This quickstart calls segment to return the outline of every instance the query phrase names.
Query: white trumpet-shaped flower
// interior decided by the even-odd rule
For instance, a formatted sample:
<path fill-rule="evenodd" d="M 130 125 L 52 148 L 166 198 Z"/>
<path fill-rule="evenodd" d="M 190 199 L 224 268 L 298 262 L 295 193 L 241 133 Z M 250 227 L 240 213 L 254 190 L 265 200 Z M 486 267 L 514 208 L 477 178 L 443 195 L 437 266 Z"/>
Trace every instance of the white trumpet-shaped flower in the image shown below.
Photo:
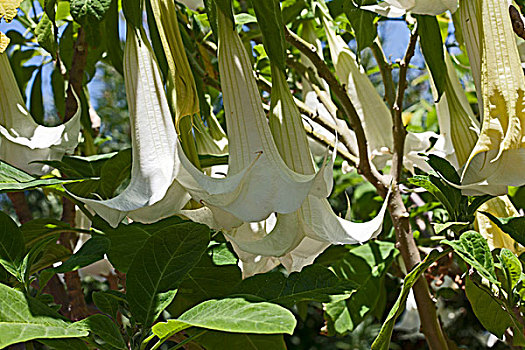
<path fill-rule="evenodd" d="M 341 37 L 336 34 L 326 12 L 323 18 L 323 24 L 327 35 L 327 39 L 337 76 L 347 89 L 348 95 L 360 118 L 367 138 L 371 159 L 378 168 L 382 168 L 391 156 L 393 145 L 392 129 L 393 125 L 391 114 L 389 109 L 371 82 L 363 68 L 358 65 L 355 55 Z M 430 138 L 438 136 L 432 132 L 420 133 L 408 133 L 405 144 L 405 155 L 411 155 L 404 158 L 404 164 L 409 169 L 413 169 L 414 165 L 424 164 L 423 159 L 417 155 L 430 147 Z"/>
<path fill-rule="evenodd" d="M 178 139 L 169 109 L 158 67 L 144 32 L 140 41 L 132 28 L 128 30 L 125 57 L 125 78 L 130 110 L 133 156 L 131 182 L 121 194 L 108 200 L 81 199 L 115 227 L 127 214 L 136 221 L 151 222 L 179 213 L 190 197 L 208 207 L 200 211 L 184 211 L 184 215 L 197 221 L 208 222 L 214 227 L 231 228 L 246 222 L 265 220 L 272 212 L 289 213 L 297 210 L 309 193 L 328 194 L 331 189 L 331 167 L 326 167 L 317 174 L 307 175 L 297 173 L 289 169 L 279 155 L 266 120 L 247 54 L 231 22 L 219 10 L 219 59 L 230 151 L 228 176 L 223 179 L 209 177 L 196 168 L 186 157 Z M 214 219 L 200 213 L 214 213 Z"/>
<path fill-rule="evenodd" d="M 386 208 L 386 201 L 377 216 L 369 222 L 363 223 L 356 223 L 345 220 L 337 216 L 331 208 L 328 200 L 324 197 L 311 194 L 306 199 L 298 211 L 287 214 L 279 214 L 260 223 L 247 223 L 238 228 L 233 230 L 228 234 L 248 271 L 261 271 L 252 264 L 258 264 L 266 268 L 272 265 L 277 257 L 289 271 L 296 271 L 309 264 L 325 249 L 331 244 L 354 244 L 364 242 L 376 236 L 380 233 Z M 272 84 L 270 126 L 280 152 L 287 165 L 297 172 L 308 175 L 316 173 L 300 114 L 289 90 L 284 74 L 277 67 L 272 67 L 273 85 Z"/>
<path fill-rule="evenodd" d="M 520 216 L 510 199 L 506 195 L 491 199 L 481 206 L 476 213 L 476 219 L 474 223 L 476 229 L 487 241 L 491 249 L 502 248 L 506 248 L 518 255 L 525 252 L 525 248 L 519 244 L 512 238 L 508 234 L 504 232 L 485 215 L 479 212 L 487 212 L 499 218 L 515 217 Z"/>
<path fill-rule="evenodd" d="M 450 10 L 453 13 L 458 9 L 458 0 L 385 0 L 384 2 L 373 5 L 362 6 L 361 8 L 367 10 L 377 13 L 383 16 L 394 18 L 402 16 L 407 12 L 410 12 L 414 14 L 429 15 L 438 15 Z"/>
<path fill-rule="evenodd" d="M 457 10 L 458 6 L 458 0 L 385 0 L 385 2 L 395 7 L 411 12 L 415 14 L 432 15 L 438 15 L 444 13 L 442 12 L 450 11 L 453 13 Z"/>
<path fill-rule="evenodd" d="M 441 98 L 436 104 L 436 109 L 441 136 L 444 140 L 444 144 L 440 145 L 445 157 L 458 169 L 462 167 L 467 161 L 476 143 L 479 133 L 479 124 L 474 115 L 457 75 L 453 64 L 449 55 L 445 50 L 445 59 L 447 70 L 444 92 Z M 430 74 L 432 92 L 435 100 L 437 100 L 438 93 L 434 83 Z"/>
<path fill-rule="evenodd" d="M 0 159 L 5 161 L 27 172 L 40 175 L 50 171 L 49 166 L 30 162 L 44 160 L 54 160 L 61 159 L 66 152 L 72 152 L 78 144 L 80 128 L 80 106 L 72 118 L 65 123 L 54 127 L 47 127 L 36 123 L 27 109 L 22 96 L 20 92 L 6 53 L 0 53 Z"/>
<path fill-rule="evenodd" d="M 500 195 L 506 193 L 508 185 L 519 186 L 525 184 L 525 179 L 522 175 L 525 171 L 525 80 L 513 31 L 508 11 L 508 2 L 497 0 L 471 0 L 476 5 L 472 8 L 477 11 L 476 15 L 477 31 L 463 32 L 464 37 L 481 33 L 480 39 L 481 81 L 481 93 L 483 108 L 483 121 L 480 135 L 462 174 L 462 189 L 465 194 L 475 195 L 484 194 Z"/>

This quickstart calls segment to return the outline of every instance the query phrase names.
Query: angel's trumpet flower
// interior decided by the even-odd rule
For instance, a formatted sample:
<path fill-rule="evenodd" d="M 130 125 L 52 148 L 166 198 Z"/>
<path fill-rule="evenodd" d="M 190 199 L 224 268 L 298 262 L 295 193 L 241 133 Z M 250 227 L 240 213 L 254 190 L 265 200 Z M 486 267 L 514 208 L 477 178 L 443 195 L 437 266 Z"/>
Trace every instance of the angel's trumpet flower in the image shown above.
<path fill-rule="evenodd" d="M 207 119 L 208 127 L 206 127 L 201 118 L 194 118 L 195 133 L 195 137 L 198 153 L 202 155 L 216 155 L 214 156 L 225 155 L 228 153 L 228 141 L 225 133 L 215 116 L 212 112 Z"/>
<path fill-rule="evenodd" d="M 505 233 L 485 215 L 479 212 L 487 212 L 499 218 L 515 217 L 520 216 L 513 204 L 507 196 L 499 196 L 501 197 L 494 198 L 483 204 L 476 213 L 476 219 L 474 223 L 476 230 L 478 231 L 486 238 L 491 249 L 502 248 L 506 248 L 518 255 L 525 252 L 525 248 L 517 243 L 515 240 Z"/>
<path fill-rule="evenodd" d="M 32 117 L 26 107 L 22 96 L 20 92 L 6 53 L 0 53 L 0 159 L 28 172 L 40 175 L 49 171 L 49 166 L 30 162 L 42 160 L 54 160 L 61 159 L 66 152 L 71 152 L 78 146 L 80 127 L 80 106 L 72 118 L 65 123 L 54 127 L 48 127 L 37 124 Z"/>
<path fill-rule="evenodd" d="M 296 271 L 309 264 L 330 244 L 354 244 L 364 242 L 380 234 L 383 219 L 386 209 L 386 201 L 379 213 L 372 221 L 364 223 L 355 223 L 342 219 L 335 214 L 326 198 L 310 194 L 306 199 L 300 209 L 295 212 L 287 214 L 279 214 L 263 223 L 247 223 L 229 233 L 228 237 L 234 242 L 234 247 L 240 253 L 241 259 L 244 257 L 243 265 L 248 265 L 247 252 L 253 256 L 260 256 L 259 265 L 270 266 L 268 259 L 278 258 L 289 271 Z M 287 165 L 296 172 L 308 175 L 315 173 L 315 169 L 300 115 L 287 84 L 284 73 L 272 65 L 273 86 L 272 84 L 270 126 L 280 152 Z M 260 269 L 246 266 L 248 270 L 259 271 Z"/>
<path fill-rule="evenodd" d="M 177 130 L 179 126 L 180 119 L 187 116 L 191 117 L 195 114 L 199 112 L 199 105 L 194 78 L 187 58 L 179 28 L 174 0 L 152 0 L 150 1 L 163 49 L 168 65 L 169 72 L 167 82 L 167 90 L 170 95 Z"/>
<path fill-rule="evenodd" d="M 340 80 L 346 87 L 349 97 L 355 108 L 363 125 L 372 161 L 379 168 L 383 168 L 392 152 L 393 144 L 392 128 L 393 124 L 391 114 L 387 106 L 362 68 L 357 63 L 355 55 L 341 37 L 335 33 L 326 10 L 323 14 L 323 24 L 327 35 L 327 39 L 337 75 Z M 408 133 L 405 144 L 405 154 L 411 157 L 404 157 L 404 165 L 412 171 L 414 164 L 424 164 L 423 159 L 417 155 L 430 147 L 430 137 L 437 137 L 433 132 L 425 133 Z"/>
<path fill-rule="evenodd" d="M 511 21 L 508 14 L 508 2 L 499 0 L 472 0 L 478 10 L 477 17 L 478 33 L 482 33 L 480 42 L 481 66 L 481 92 L 483 107 L 483 121 L 480 136 L 468 160 L 462 175 L 462 188 L 464 193 L 468 195 L 490 194 L 497 195 L 506 193 L 508 185 L 519 186 L 525 184 L 525 143 L 525 80 L 513 31 Z M 473 33 L 462 33 L 465 37 Z"/>
<path fill-rule="evenodd" d="M 140 41 L 133 28 L 128 30 L 125 57 L 125 78 L 129 104 L 132 136 L 133 160 L 131 182 L 121 194 L 111 199 L 102 201 L 82 198 L 114 227 L 127 215 L 137 221 L 150 222 L 179 213 L 189 198 L 188 193 L 197 201 L 205 204 L 214 215 L 215 220 L 199 216 L 201 212 L 188 211 L 187 216 L 220 228 L 232 228 L 246 222 L 265 220 L 272 212 L 287 213 L 297 210 L 310 192 L 325 194 L 330 192 L 332 167 L 326 167 L 316 175 L 305 175 L 296 173 L 289 169 L 279 155 L 267 123 L 247 54 L 231 22 L 218 10 L 220 35 L 219 44 L 219 63 L 229 136 L 229 173 L 225 179 L 212 178 L 204 174 L 189 161 L 181 147 L 171 117 L 158 67 L 143 30 Z"/>
<path fill-rule="evenodd" d="M 479 124 L 474 115 L 457 75 L 451 59 L 448 53 L 445 53 L 445 59 L 447 70 L 445 87 L 444 92 L 440 100 L 436 104 L 436 109 L 441 136 L 445 142 L 441 147 L 445 157 L 454 164 L 457 169 L 461 168 L 467 161 L 470 154 L 476 143 L 479 133 Z M 435 100 L 437 98 L 437 89 L 433 81 L 431 81 L 432 92 Z"/>
<path fill-rule="evenodd" d="M 458 0 L 385 0 L 385 2 L 391 6 L 416 14 L 431 15 L 439 15 L 448 10 L 452 12 L 452 13 L 456 11 L 458 7 Z"/>

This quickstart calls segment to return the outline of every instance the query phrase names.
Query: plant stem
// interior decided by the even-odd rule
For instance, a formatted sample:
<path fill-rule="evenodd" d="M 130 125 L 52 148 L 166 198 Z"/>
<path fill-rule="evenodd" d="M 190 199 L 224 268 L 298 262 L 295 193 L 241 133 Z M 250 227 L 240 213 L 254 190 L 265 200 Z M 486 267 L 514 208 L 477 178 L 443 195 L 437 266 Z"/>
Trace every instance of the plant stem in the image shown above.
<path fill-rule="evenodd" d="M 410 228 L 409 215 L 404 204 L 398 184 L 403 164 L 404 145 L 406 133 L 402 120 L 402 108 L 406 86 L 406 79 L 407 71 L 410 60 L 414 54 L 415 47 L 417 40 L 417 32 L 413 32 L 406 56 L 401 63 L 400 83 L 395 105 L 392 109 L 392 116 L 394 120 L 394 149 L 392 174 L 393 178 L 392 194 L 389 199 L 388 205 L 396 233 L 397 246 L 400 250 L 407 269 L 410 270 L 420 262 L 421 258 Z M 316 48 L 285 28 L 285 39 L 310 59 L 317 69 L 319 76 L 327 82 L 332 92 L 339 101 L 343 112 L 356 135 L 359 151 L 359 159 L 358 170 L 377 190 L 382 197 L 386 197 L 388 185 L 385 179 L 370 162 L 368 154 L 367 141 L 361 121 L 346 91 L 333 74 L 326 63 L 316 52 Z M 434 350 L 447 350 L 448 346 L 437 317 L 435 305 L 430 296 L 428 286 L 425 280 L 420 278 L 413 287 L 423 330 L 430 348 Z"/>
<path fill-rule="evenodd" d="M 396 97 L 394 82 L 392 76 L 392 66 L 390 62 L 388 62 L 380 43 L 379 39 L 377 37 L 371 47 L 374 56 L 379 68 L 382 77 L 383 83 L 385 90 L 385 100 L 391 109 L 393 108 L 395 101 L 395 95 Z"/>
<path fill-rule="evenodd" d="M 400 68 L 398 89 L 396 99 L 392 109 L 394 149 L 392 163 L 391 175 L 395 186 L 389 204 L 389 209 L 395 229 L 397 245 L 400 251 L 407 269 L 410 270 L 421 262 L 420 254 L 412 233 L 409 220 L 409 214 L 403 202 L 398 184 L 401 176 L 403 165 L 405 138 L 407 133 L 402 120 L 402 116 L 404 97 L 407 84 L 407 74 L 410 61 L 414 55 L 418 37 L 417 28 L 411 34 L 410 41 L 404 57 L 399 64 Z M 449 348 L 437 316 L 435 304 L 431 298 L 427 282 L 424 278 L 419 278 L 413 287 L 415 297 L 421 322 L 421 327 L 431 350 L 445 350 Z"/>

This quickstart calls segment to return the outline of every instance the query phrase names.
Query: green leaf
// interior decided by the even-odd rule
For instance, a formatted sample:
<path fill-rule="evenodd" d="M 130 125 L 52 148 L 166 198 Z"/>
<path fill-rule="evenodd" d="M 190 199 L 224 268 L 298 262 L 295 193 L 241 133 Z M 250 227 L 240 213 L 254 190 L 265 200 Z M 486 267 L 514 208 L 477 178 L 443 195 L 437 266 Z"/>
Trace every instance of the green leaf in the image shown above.
<path fill-rule="evenodd" d="M 0 193 L 20 191 L 43 187 L 72 183 L 80 180 L 70 180 L 54 178 L 47 178 L 41 179 L 33 176 L 17 168 L 12 166 L 5 162 L 0 160 Z"/>
<path fill-rule="evenodd" d="M 44 10 L 48 17 L 54 22 L 55 20 L 55 7 L 57 0 L 44 0 Z"/>
<path fill-rule="evenodd" d="M 420 187 L 426 190 L 434 196 L 437 200 L 441 202 L 449 214 L 453 214 L 455 210 L 446 195 L 431 181 L 429 176 L 416 175 L 408 180 L 411 184 Z"/>
<path fill-rule="evenodd" d="M 354 31 L 358 50 L 359 51 L 371 46 L 377 36 L 377 28 L 374 23 L 374 21 L 377 16 L 375 13 L 361 9 L 351 1 L 346 1 L 344 4 L 344 11 Z"/>
<path fill-rule="evenodd" d="M 282 70 L 286 70 L 286 42 L 284 34 L 284 25 L 279 0 L 264 0 L 266 1 L 251 0 L 253 5 L 259 26 L 263 36 L 263 41 L 265 49 L 272 63 Z"/>
<path fill-rule="evenodd" d="M 105 313 L 111 317 L 116 321 L 116 318 L 119 306 L 119 300 L 114 294 L 98 291 L 92 293 L 92 297 L 95 304 L 101 312 Z"/>
<path fill-rule="evenodd" d="M 132 160 L 131 149 L 127 149 L 122 151 L 121 151 L 116 155 L 107 161 L 106 161 L 101 170 L 99 190 L 98 193 L 104 198 L 112 198 L 116 193 L 117 188 L 127 179 L 131 177 L 131 168 Z"/>
<path fill-rule="evenodd" d="M 60 72 L 59 67 L 54 67 L 53 71 L 51 75 L 51 84 L 52 88 L 55 107 L 58 115 L 63 117 L 65 114 L 65 99 L 66 101 L 65 92 L 65 84 L 64 79 Z"/>
<path fill-rule="evenodd" d="M 53 22 L 51 21 L 46 13 L 43 14 L 35 30 L 35 34 L 37 38 L 38 44 L 48 52 L 49 52 L 55 60 L 56 57 L 58 46 L 55 35 Z"/>
<path fill-rule="evenodd" d="M 22 293 L 2 284 L 0 284 L 0 318 L 0 349 L 10 345 L 35 339 L 46 338 L 62 338 L 83 337 L 88 335 L 88 332 L 77 328 L 71 324 L 61 319 L 59 315 L 51 309 L 37 300 L 26 296 Z"/>
<path fill-rule="evenodd" d="M 71 271 L 75 271 L 81 268 L 89 265 L 103 259 L 110 245 L 110 240 L 103 236 L 94 236 L 84 243 L 80 249 L 61 265 L 55 269 L 55 273 L 63 273 Z"/>
<path fill-rule="evenodd" d="M 136 254 L 129 269 L 126 280 L 127 290 L 127 299 L 133 316 L 146 327 L 150 326 L 162 311 L 173 299 L 175 295 L 175 290 L 187 273 L 197 264 L 207 248 L 210 230 L 207 226 L 188 222 L 184 222 L 161 230 L 150 237 Z"/>
<path fill-rule="evenodd" d="M 286 350 L 286 345 L 282 335 L 271 335 L 249 334 L 232 333 L 213 331 L 209 331 L 193 340 L 197 343 L 202 345 L 209 350 L 230 350 L 234 349 L 251 350 Z M 190 330 L 187 332 L 192 335 L 197 334 L 201 330 Z"/>
<path fill-rule="evenodd" d="M 198 264 L 189 271 L 179 287 L 174 301 L 169 310 L 172 315 L 177 316 L 197 304 L 206 300 L 223 298 L 229 296 L 232 291 L 241 280 L 241 272 L 237 265 L 231 265 L 219 266 L 213 263 L 211 256 L 204 254 Z"/>
<path fill-rule="evenodd" d="M 465 291 L 468 299 L 477 318 L 486 329 L 501 339 L 506 329 L 512 325 L 511 316 L 502 307 L 499 303 L 494 300 L 492 296 L 485 291 L 481 289 L 468 277 L 466 281 Z"/>
<path fill-rule="evenodd" d="M 448 245 L 454 249 L 455 253 L 459 255 L 464 261 L 470 265 L 482 276 L 486 278 L 493 283 L 498 285 L 500 284 L 497 280 L 494 267 L 494 263 L 489 246 L 485 238 L 479 233 L 475 231 L 469 231 L 462 234 L 459 240 L 453 241 L 444 240 L 440 243 Z"/>
<path fill-rule="evenodd" d="M 516 217 L 502 218 L 498 218 L 491 214 L 487 212 L 480 212 L 485 215 L 504 232 L 510 235 L 514 240 L 523 245 L 525 245 L 525 217 Z"/>
<path fill-rule="evenodd" d="M 471 224 L 468 222 L 448 222 L 443 224 L 437 223 L 432 223 L 432 227 L 433 226 L 436 233 L 437 234 L 439 234 L 449 229 L 456 233 L 457 233 L 466 228 Z"/>
<path fill-rule="evenodd" d="M 390 346 L 390 341 L 395 323 L 397 319 L 403 312 L 405 308 L 407 298 L 411 288 L 416 282 L 422 273 L 436 261 L 447 254 L 448 254 L 449 250 L 445 250 L 441 252 L 433 249 L 422 262 L 413 268 L 411 272 L 406 275 L 404 281 L 401 292 L 396 302 L 389 313 L 381 328 L 380 332 L 372 344 L 372 350 L 388 350 Z"/>
<path fill-rule="evenodd" d="M 461 184 L 460 178 L 454 167 L 445 159 L 431 154 L 426 156 L 428 157 L 427 163 L 441 176 L 448 181 L 455 184 Z"/>
<path fill-rule="evenodd" d="M 85 342 L 79 339 L 71 338 L 66 338 L 64 339 L 38 339 L 38 342 L 43 344 L 50 349 L 63 350 L 69 350 L 73 349 L 78 350 L 89 350 Z"/>
<path fill-rule="evenodd" d="M 42 82 L 42 66 L 37 72 L 31 88 L 30 101 L 30 113 L 34 120 L 39 124 L 43 125 L 44 119 L 44 107 L 43 103 Z"/>
<path fill-rule="evenodd" d="M 127 273 L 133 259 L 137 253 L 144 245 L 150 236 L 163 229 L 167 229 L 184 221 L 178 217 L 172 217 L 147 225 L 139 223 L 134 223 L 127 225 L 122 224 L 114 229 L 108 226 L 102 229 L 111 242 L 110 247 L 107 253 L 109 261 L 118 270 L 122 272 Z"/>
<path fill-rule="evenodd" d="M 119 22 L 118 0 L 112 0 L 110 5 L 107 11 L 106 17 L 104 23 L 105 31 L 105 35 L 106 51 L 109 59 L 114 68 L 123 76 L 123 52 L 120 39 Z"/>
<path fill-rule="evenodd" d="M 101 22 L 104 18 L 106 13 L 110 6 L 112 0 L 71 0 L 70 10 L 71 14 L 75 21 L 83 25 L 93 24 L 93 22 L 97 23 Z"/>
<path fill-rule="evenodd" d="M 302 271 L 291 273 L 287 278 L 279 271 L 256 275 L 242 281 L 234 290 L 232 295 L 238 295 L 249 298 L 255 297 L 257 299 L 275 303 L 290 307 L 299 302 L 304 301 L 330 302 L 330 295 L 350 293 L 356 290 L 359 286 L 358 284 L 349 280 L 345 280 L 341 279 L 328 269 L 318 265 L 311 265 L 306 267 Z"/>
<path fill-rule="evenodd" d="M 152 327 L 152 331 L 159 339 L 164 340 L 185 329 L 191 327 L 197 327 L 227 332 L 265 334 L 276 334 L 283 333 L 292 334 L 296 325 L 296 321 L 292 313 L 286 309 L 278 305 L 265 302 L 259 303 L 252 303 L 240 298 L 231 298 L 227 299 L 206 301 L 194 307 L 183 314 L 177 319 L 159 323 Z"/>
<path fill-rule="evenodd" d="M 40 219 L 35 219 L 27 222 L 23 224 L 20 228 L 22 234 L 27 248 L 35 244 L 39 241 L 48 237 L 56 235 L 62 231 L 66 231 L 72 227 L 68 224 L 59 220 L 48 218 L 42 218 Z"/>
<path fill-rule="evenodd" d="M 23 237 L 18 226 L 11 218 L 11 217 L 3 212 L 0 212 L 0 257 L 1 259 L 11 263 L 16 263 L 21 259 L 24 252 L 25 248 Z"/>
<path fill-rule="evenodd" d="M 500 260 L 503 268 L 510 284 L 510 288 L 506 291 L 510 294 L 512 290 L 517 284 L 520 280 L 522 273 L 522 267 L 521 263 L 516 255 L 506 248 L 502 248 L 499 255 Z"/>
<path fill-rule="evenodd" d="M 418 31 L 420 38 L 420 44 L 425 60 L 428 65 L 438 92 L 437 102 L 440 99 L 444 91 L 447 77 L 447 70 L 444 58 L 443 42 L 438 22 L 435 16 L 421 15 L 415 15 L 418 25 Z"/>
<path fill-rule="evenodd" d="M 398 252 L 394 244 L 389 242 L 374 241 L 352 249 L 346 253 L 338 260 L 330 264 L 331 268 L 339 278 L 347 280 L 352 282 L 358 286 L 356 291 L 342 296 L 333 296 L 331 301 L 325 305 L 325 315 L 327 322 L 329 333 L 343 334 L 354 330 L 356 326 L 360 324 L 367 315 L 373 312 L 380 302 L 381 291 L 384 287 L 384 276 L 389 267 L 397 256 Z"/>
<path fill-rule="evenodd" d="M 486 202 L 494 197 L 490 195 L 486 195 L 482 196 L 479 196 L 475 197 L 469 205 L 467 209 L 467 215 L 469 216 L 474 215 L 478 208 Z"/>
<path fill-rule="evenodd" d="M 93 335 L 95 335 L 100 338 L 104 342 L 100 345 L 109 345 L 113 348 L 120 349 L 127 349 L 127 346 L 123 339 L 119 329 L 111 319 L 103 315 L 92 315 L 87 318 L 77 322 L 73 324 L 76 328 L 88 331 Z"/>

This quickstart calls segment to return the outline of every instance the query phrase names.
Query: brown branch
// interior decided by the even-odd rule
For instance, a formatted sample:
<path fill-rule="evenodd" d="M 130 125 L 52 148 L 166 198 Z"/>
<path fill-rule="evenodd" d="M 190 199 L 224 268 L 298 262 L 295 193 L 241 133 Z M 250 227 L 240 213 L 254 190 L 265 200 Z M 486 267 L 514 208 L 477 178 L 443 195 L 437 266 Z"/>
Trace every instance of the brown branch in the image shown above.
<path fill-rule="evenodd" d="M 65 117 L 65 121 L 69 120 L 76 112 L 78 107 L 77 104 L 77 99 L 73 93 L 73 89 L 77 96 L 80 96 L 82 92 L 82 86 L 84 77 L 84 73 L 87 61 L 88 47 L 86 41 L 85 32 L 81 27 L 78 31 L 78 36 L 74 48 L 72 64 L 69 74 L 69 81 L 68 92 L 66 100 Z"/>
<path fill-rule="evenodd" d="M 331 91 L 337 98 L 341 104 L 345 116 L 356 135 L 359 150 L 359 159 L 358 170 L 367 180 L 373 184 L 381 196 L 386 197 L 387 191 L 387 184 L 384 178 L 370 162 L 366 136 L 360 119 L 345 89 L 339 82 L 330 70 L 326 63 L 318 54 L 315 46 L 307 42 L 285 27 L 285 37 L 288 42 L 294 46 L 309 59 L 317 69 L 319 76 L 325 80 L 330 87 Z"/>
<path fill-rule="evenodd" d="M 400 251 L 407 270 L 411 269 L 421 262 L 420 254 L 412 233 L 409 220 L 409 215 L 403 201 L 398 184 L 402 171 L 406 133 L 402 118 L 404 96 L 407 85 L 407 74 L 409 63 L 414 55 L 418 36 L 417 29 L 412 32 L 409 44 L 404 57 L 400 62 L 399 83 L 395 104 L 392 109 L 394 148 L 391 173 L 394 183 L 392 195 L 388 205 L 396 235 L 396 245 Z M 434 302 L 431 298 L 427 282 L 424 278 L 419 278 L 413 287 L 415 297 L 421 322 L 421 327 L 431 350 L 444 350 L 448 349 L 447 341 L 439 323 Z"/>
<path fill-rule="evenodd" d="M 11 201 L 18 217 L 20 223 L 23 224 L 33 219 L 32 213 L 27 202 L 24 192 L 10 192 L 6 194 Z"/>
<path fill-rule="evenodd" d="M 385 100 L 391 109 L 394 106 L 396 93 L 394 83 L 392 76 L 392 65 L 387 59 L 382 48 L 378 38 L 377 38 L 371 46 L 372 52 L 378 65 L 381 74 L 384 87 L 385 91 Z"/>
<path fill-rule="evenodd" d="M 407 132 L 403 123 L 402 116 L 404 97 L 407 86 L 407 75 L 409 63 L 414 55 L 418 37 L 417 30 L 416 28 L 411 35 L 409 44 L 404 57 L 399 63 L 399 79 L 397 95 L 393 108 L 393 133 L 394 137 L 393 146 L 393 157 L 392 161 L 393 165 L 391 175 L 395 182 L 398 182 L 400 178 L 403 166 L 404 146 Z"/>
<path fill-rule="evenodd" d="M 90 315 L 85 300 L 83 293 L 80 276 L 79 277 L 78 270 L 64 273 L 65 284 L 66 284 L 69 303 L 70 318 L 73 320 L 80 320 Z M 61 220 L 69 224 L 73 227 L 75 224 L 75 205 L 69 200 L 63 197 L 63 211 Z M 73 232 L 69 232 L 60 234 L 60 244 L 67 248 L 68 250 L 72 251 L 77 241 L 77 235 Z"/>

